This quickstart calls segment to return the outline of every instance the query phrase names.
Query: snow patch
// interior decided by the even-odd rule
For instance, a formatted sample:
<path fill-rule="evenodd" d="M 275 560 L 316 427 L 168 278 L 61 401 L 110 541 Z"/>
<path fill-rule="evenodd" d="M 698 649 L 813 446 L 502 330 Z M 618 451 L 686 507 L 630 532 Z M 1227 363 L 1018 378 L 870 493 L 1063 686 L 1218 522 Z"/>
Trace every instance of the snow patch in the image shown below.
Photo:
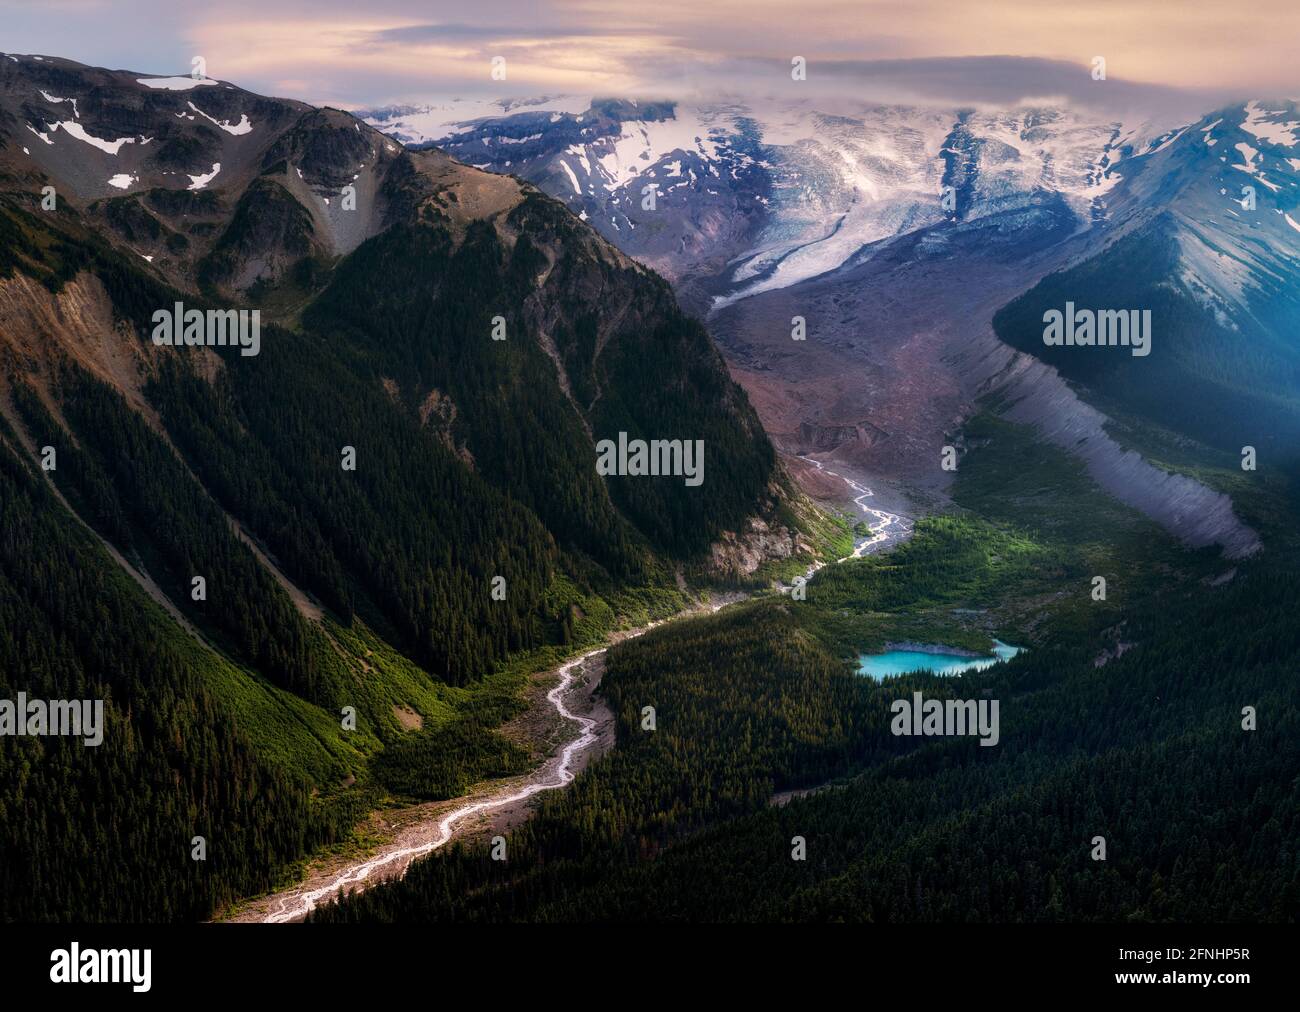
<path fill-rule="evenodd" d="M 72 121 L 61 121 L 49 127 L 52 133 L 61 128 L 70 135 L 107 153 L 116 156 L 123 145 L 135 143 L 135 139 L 131 137 L 120 138 L 110 141 L 91 136 L 79 123 Z"/>
<path fill-rule="evenodd" d="M 1254 159 L 1259 155 L 1259 151 L 1245 142 L 1240 142 L 1234 146 L 1242 155 L 1245 164 L 1240 165 L 1234 164 L 1229 167 L 1252 175 L 1261 183 L 1274 192 L 1280 191 L 1280 186 L 1269 181 L 1263 174 L 1260 168 L 1254 165 Z"/>
<path fill-rule="evenodd" d="M 575 193 L 581 195 L 581 188 L 578 180 L 573 170 L 566 161 L 560 159 L 559 164 L 566 173 L 574 189 Z"/>
<path fill-rule="evenodd" d="M 571 145 L 566 149 L 565 153 L 575 156 L 580 163 L 586 175 L 591 176 L 591 167 L 588 160 L 585 147 L 577 145 Z"/>
<path fill-rule="evenodd" d="M 56 104 L 67 102 L 71 104 L 74 114 L 74 118 L 79 119 L 79 113 L 76 99 L 57 97 L 42 90 L 39 92 L 45 100 L 51 103 Z"/>
<path fill-rule="evenodd" d="M 1149 155 L 1154 155 L 1168 148 L 1180 138 L 1186 132 L 1186 128 L 1175 133 L 1152 150 L 1145 153 Z"/>
<path fill-rule="evenodd" d="M 186 189 L 193 190 L 198 190 L 203 188 L 217 176 L 221 168 L 221 164 L 218 162 L 213 164 L 212 170 L 208 174 L 190 175 L 191 183 Z"/>
<path fill-rule="evenodd" d="M 706 164 L 717 161 L 724 141 L 712 118 L 700 110 L 678 105 L 674 118 L 660 121 L 626 121 L 618 138 L 603 138 L 589 146 L 596 158 L 597 170 L 608 190 L 621 189 L 663 157 L 679 151 L 698 155 Z"/>
<path fill-rule="evenodd" d="M 137 83 L 153 89 L 160 89 L 176 91 L 189 90 L 197 86 L 213 86 L 219 82 L 209 78 L 196 79 L 190 76 L 180 77 L 143 78 L 137 79 Z"/>
<path fill-rule="evenodd" d="M 1265 120 L 1265 116 L 1280 116 L 1282 113 L 1268 111 L 1260 108 L 1257 101 L 1252 100 L 1243 107 L 1247 117 L 1241 125 L 1242 130 L 1255 136 L 1265 143 L 1289 147 L 1293 147 L 1300 143 L 1300 122 L 1275 123 Z"/>
<path fill-rule="evenodd" d="M 548 96 L 535 99 L 458 99 L 415 107 L 377 109 L 357 112 L 362 121 L 405 143 L 412 144 L 441 140 L 471 130 L 476 120 L 501 117 L 524 112 L 551 112 L 554 116 L 585 112 L 591 106 L 591 96 Z"/>
<path fill-rule="evenodd" d="M 252 125 L 246 114 L 242 114 L 239 123 L 233 125 L 226 121 L 219 121 L 200 110 L 192 102 L 187 102 L 188 107 L 193 111 L 229 134 L 237 136 L 248 134 L 252 131 Z"/>

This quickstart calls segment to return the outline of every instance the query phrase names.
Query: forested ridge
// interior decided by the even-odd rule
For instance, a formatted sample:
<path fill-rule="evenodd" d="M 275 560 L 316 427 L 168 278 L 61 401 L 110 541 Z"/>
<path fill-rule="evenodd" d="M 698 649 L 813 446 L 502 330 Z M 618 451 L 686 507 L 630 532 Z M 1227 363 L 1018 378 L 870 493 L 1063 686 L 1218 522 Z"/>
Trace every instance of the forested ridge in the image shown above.
<path fill-rule="evenodd" d="M 469 447 L 477 472 L 535 511 L 565 547 L 578 549 L 624 580 L 644 578 L 647 542 L 671 558 L 690 558 L 751 514 L 773 477 L 774 453 L 750 407 L 700 325 L 680 312 L 666 283 L 641 270 L 596 256 L 580 225 L 557 203 L 534 192 L 509 213 L 508 226 L 520 234 L 511 249 L 487 223 L 474 223 L 458 245 L 445 230 L 421 225 L 396 226 L 357 249 L 304 316 L 304 326 L 355 352 L 354 371 L 399 378 L 400 396 L 416 411 L 434 393 L 461 407 L 449 427 L 455 441 Z M 701 439 L 706 446 L 706 479 L 700 488 L 686 487 L 680 478 L 599 478 L 586 455 L 574 451 L 623 432 L 631 439 Z M 555 349 L 568 389 L 558 386 L 556 366 L 532 336 L 540 332 Z M 504 319 L 504 340 L 489 340 L 496 316 Z"/>
<path fill-rule="evenodd" d="M 104 745 L 86 749 L 79 738 L 5 737 L 0 761 L 0 886 L 5 920 L 117 920 L 202 918 L 218 905 L 272 886 L 284 861 L 345 833 L 360 811 L 348 803 L 314 803 L 309 784 L 261 756 L 222 697 L 241 680 L 219 667 L 105 557 L 89 532 L 72 522 L 42 481 L 13 451 L 17 439 L 7 425 L 0 426 L 0 697 L 105 699 Z M 323 754 L 300 738 L 293 744 L 323 778 L 347 759 Z M 208 838 L 209 861 L 190 861 L 191 838 L 198 834 Z M 261 696 L 255 685 L 241 690 Z"/>
<path fill-rule="evenodd" d="M 1183 279 L 1183 250 L 1175 237 L 1178 227 L 1160 218 L 1120 239 L 1095 258 L 1054 273 L 998 311 L 992 322 L 1001 340 L 1054 366 L 1066 377 L 1081 384 L 1090 399 L 1097 399 L 1189 435 L 1204 444 L 1237 452 L 1244 445 L 1254 445 L 1280 455 L 1290 455 L 1300 434 L 1300 402 L 1295 394 L 1300 362 L 1292 335 L 1300 308 L 1300 291 L 1277 275 L 1269 285 L 1250 292 L 1250 310 L 1230 317 L 1203 301 L 1195 285 Z M 1043 314 L 1050 309 L 1064 311 L 1067 301 L 1082 309 L 1143 307 L 1159 322 L 1158 353 L 1143 359 L 1140 370 L 1127 367 L 1132 360 L 1127 349 L 1083 351 L 1067 346 L 1044 346 Z"/>
<path fill-rule="evenodd" d="M 529 674 L 621 627 L 667 616 L 691 600 L 674 576 L 682 565 L 699 574 L 711 538 L 750 515 L 775 509 L 773 451 L 700 326 L 680 315 L 665 284 L 629 264 L 617 269 L 587 251 L 564 258 L 569 234 L 549 203 L 517 212 L 510 249 L 485 225 L 452 240 L 437 220 L 378 237 L 339 264 L 311 262 L 277 298 L 321 298 L 321 308 L 262 326 L 260 352 L 155 348 L 148 335 L 157 308 L 221 306 L 216 295 L 179 292 L 105 242 L 69 204 L 45 216 L 21 198 L 0 197 L 0 282 L 31 277 L 57 300 L 75 280 L 82 300 L 105 295 L 121 347 L 109 366 L 51 329 L 0 348 L 4 522 L 0 558 L 2 696 L 107 698 L 108 729 L 98 750 L 55 738 L 0 741 L 0 918 L 13 921 L 201 919 L 284 882 L 320 846 L 346 845 L 359 818 L 379 803 L 456 797 L 481 780 L 522 772 L 530 755 L 496 730 L 520 710 Z M 573 290 L 532 291 L 540 256 L 533 233 L 572 285 L 597 276 L 609 299 L 636 305 L 635 322 L 599 338 L 622 375 L 589 372 L 579 389 L 648 434 L 715 441 L 718 458 L 701 490 L 667 476 L 628 497 L 597 477 L 586 407 L 571 400 L 536 335 L 544 325 L 575 378 L 596 353 L 593 309 Z M 508 305 L 510 341 L 490 341 L 487 309 Z M 142 583 L 156 588 L 199 637 L 195 639 L 151 600 Z M 140 387 L 120 384 L 120 364 L 140 362 Z M 192 837 L 205 837 L 207 860 L 191 860 Z M 42 471 L 41 448 L 52 448 L 58 466 Z M 355 451 L 355 471 L 340 466 L 345 446 Z"/>

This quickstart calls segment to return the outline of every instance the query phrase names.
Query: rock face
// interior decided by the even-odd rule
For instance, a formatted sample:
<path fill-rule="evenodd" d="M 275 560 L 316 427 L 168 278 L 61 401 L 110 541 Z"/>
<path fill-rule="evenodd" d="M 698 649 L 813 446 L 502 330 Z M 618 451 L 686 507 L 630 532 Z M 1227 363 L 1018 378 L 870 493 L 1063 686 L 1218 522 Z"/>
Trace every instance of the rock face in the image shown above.
<path fill-rule="evenodd" d="M 753 518 L 742 533 L 727 532 L 711 548 L 709 567 L 712 572 L 720 576 L 729 574 L 743 576 L 751 575 L 764 561 L 788 558 L 797 553 L 806 554 L 810 547 L 799 542 L 797 532 L 785 527 L 772 527 L 760 518 Z"/>
<path fill-rule="evenodd" d="M 0 171 L 12 187 L 54 186 L 58 199 L 75 205 L 110 236 L 179 288 L 200 286 L 226 294 L 277 281 L 305 257 L 331 258 L 348 252 L 389 223 L 390 209 L 379 190 L 403 152 L 400 146 L 346 113 L 260 96 L 211 78 L 168 78 L 88 67 L 60 58 L 0 57 Z"/>
<path fill-rule="evenodd" d="M 1238 519 L 1229 496 L 1215 491 L 1189 477 L 1156 468 L 1135 451 L 1124 449 L 1104 431 L 1107 416 L 1081 401 L 1054 369 L 1018 353 L 1010 367 L 1011 375 L 999 390 L 1009 403 L 1003 415 L 1011 420 L 1033 425 L 1053 444 L 1081 458 L 1095 482 L 1117 499 L 1150 516 L 1193 548 L 1220 544 L 1226 557 L 1235 558 L 1252 554 L 1262 546 L 1257 533 Z"/>

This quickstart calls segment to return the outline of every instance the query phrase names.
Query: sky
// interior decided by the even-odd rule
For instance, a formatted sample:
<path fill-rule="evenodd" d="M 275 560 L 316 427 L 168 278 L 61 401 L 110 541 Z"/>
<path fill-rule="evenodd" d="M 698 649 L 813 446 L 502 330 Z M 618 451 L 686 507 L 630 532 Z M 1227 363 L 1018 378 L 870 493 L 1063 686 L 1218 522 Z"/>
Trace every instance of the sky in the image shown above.
<path fill-rule="evenodd" d="M 1293 0 L 1259 0 L 1249 5 L 1193 0 L 664 0 L 479 0 L 63 0 L 0 0 L 0 51 L 68 57 L 92 65 L 160 74 L 189 72 L 193 56 L 203 56 L 209 75 L 261 93 L 350 108 L 488 94 L 511 96 L 567 93 L 649 97 L 709 97 L 789 90 L 791 58 L 807 59 L 806 91 L 883 100 L 1003 102 L 1050 96 L 1113 104 L 1140 95 L 1157 102 L 1181 94 L 1206 107 L 1215 98 L 1300 96 L 1300 4 Z M 504 57 L 506 81 L 492 80 L 492 57 Z M 1091 79 L 1094 58 L 1106 59 L 1106 82 Z"/>

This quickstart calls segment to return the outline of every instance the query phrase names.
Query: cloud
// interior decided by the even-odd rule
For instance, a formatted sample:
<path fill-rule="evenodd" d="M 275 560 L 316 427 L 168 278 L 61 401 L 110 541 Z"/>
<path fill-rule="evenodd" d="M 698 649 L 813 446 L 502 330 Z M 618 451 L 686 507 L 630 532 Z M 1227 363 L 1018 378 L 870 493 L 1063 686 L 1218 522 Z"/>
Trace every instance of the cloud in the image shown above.
<path fill-rule="evenodd" d="M 374 45 L 437 42 L 450 40 L 490 42 L 523 37 L 541 40 L 572 38 L 603 34 L 603 30 L 593 27 L 577 28 L 498 26 L 445 23 L 439 24 L 409 25 L 384 29 L 373 33 L 367 42 Z"/>
<path fill-rule="evenodd" d="M 1247 12 L 1214 0 L 869 0 L 664 0 L 642 7 L 620 0 L 495 0 L 492 4 L 468 5 L 462 0 L 185 0 L 52 0 L 59 8 L 0 0 L 6 48 L 155 73 L 185 71 L 196 53 L 205 57 L 213 73 L 255 90 L 339 105 L 364 105 L 504 91 L 489 75 L 492 56 L 508 58 L 508 94 L 548 91 L 652 95 L 726 88 L 773 87 L 795 54 L 810 60 L 809 90 L 826 83 L 939 100 L 954 94 L 994 103 L 1014 94 L 1068 94 L 1075 102 L 1167 101 L 1178 95 L 1294 93 L 1294 41 L 1300 34 L 1300 7 L 1291 0 L 1257 0 Z M 1108 91 L 1086 90 L 1091 80 L 1076 73 L 1099 54 L 1108 60 Z"/>
<path fill-rule="evenodd" d="M 1230 92 L 1205 89 L 1187 89 L 1112 79 L 1094 81 L 1091 65 L 1039 58 L 998 55 L 973 57 L 934 57 L 869 61 L 853 60 L 810 61 L 805 84 L 812 95 L 823 100 L 843 95 L 880 103 L 984 107 L 1002 107 L 1046 103 L 1084 107 L 1117 117 L 1137 110 L 1174 116 L 1195 115 L 1224 100 Z M 781 78 L 788 77 L 789 64 L 772 61 L 754 61 L 750 66 L 721 72 L 721 78 L 745 76 L 745 91 L 789 95 L 792 91 Z"/>

